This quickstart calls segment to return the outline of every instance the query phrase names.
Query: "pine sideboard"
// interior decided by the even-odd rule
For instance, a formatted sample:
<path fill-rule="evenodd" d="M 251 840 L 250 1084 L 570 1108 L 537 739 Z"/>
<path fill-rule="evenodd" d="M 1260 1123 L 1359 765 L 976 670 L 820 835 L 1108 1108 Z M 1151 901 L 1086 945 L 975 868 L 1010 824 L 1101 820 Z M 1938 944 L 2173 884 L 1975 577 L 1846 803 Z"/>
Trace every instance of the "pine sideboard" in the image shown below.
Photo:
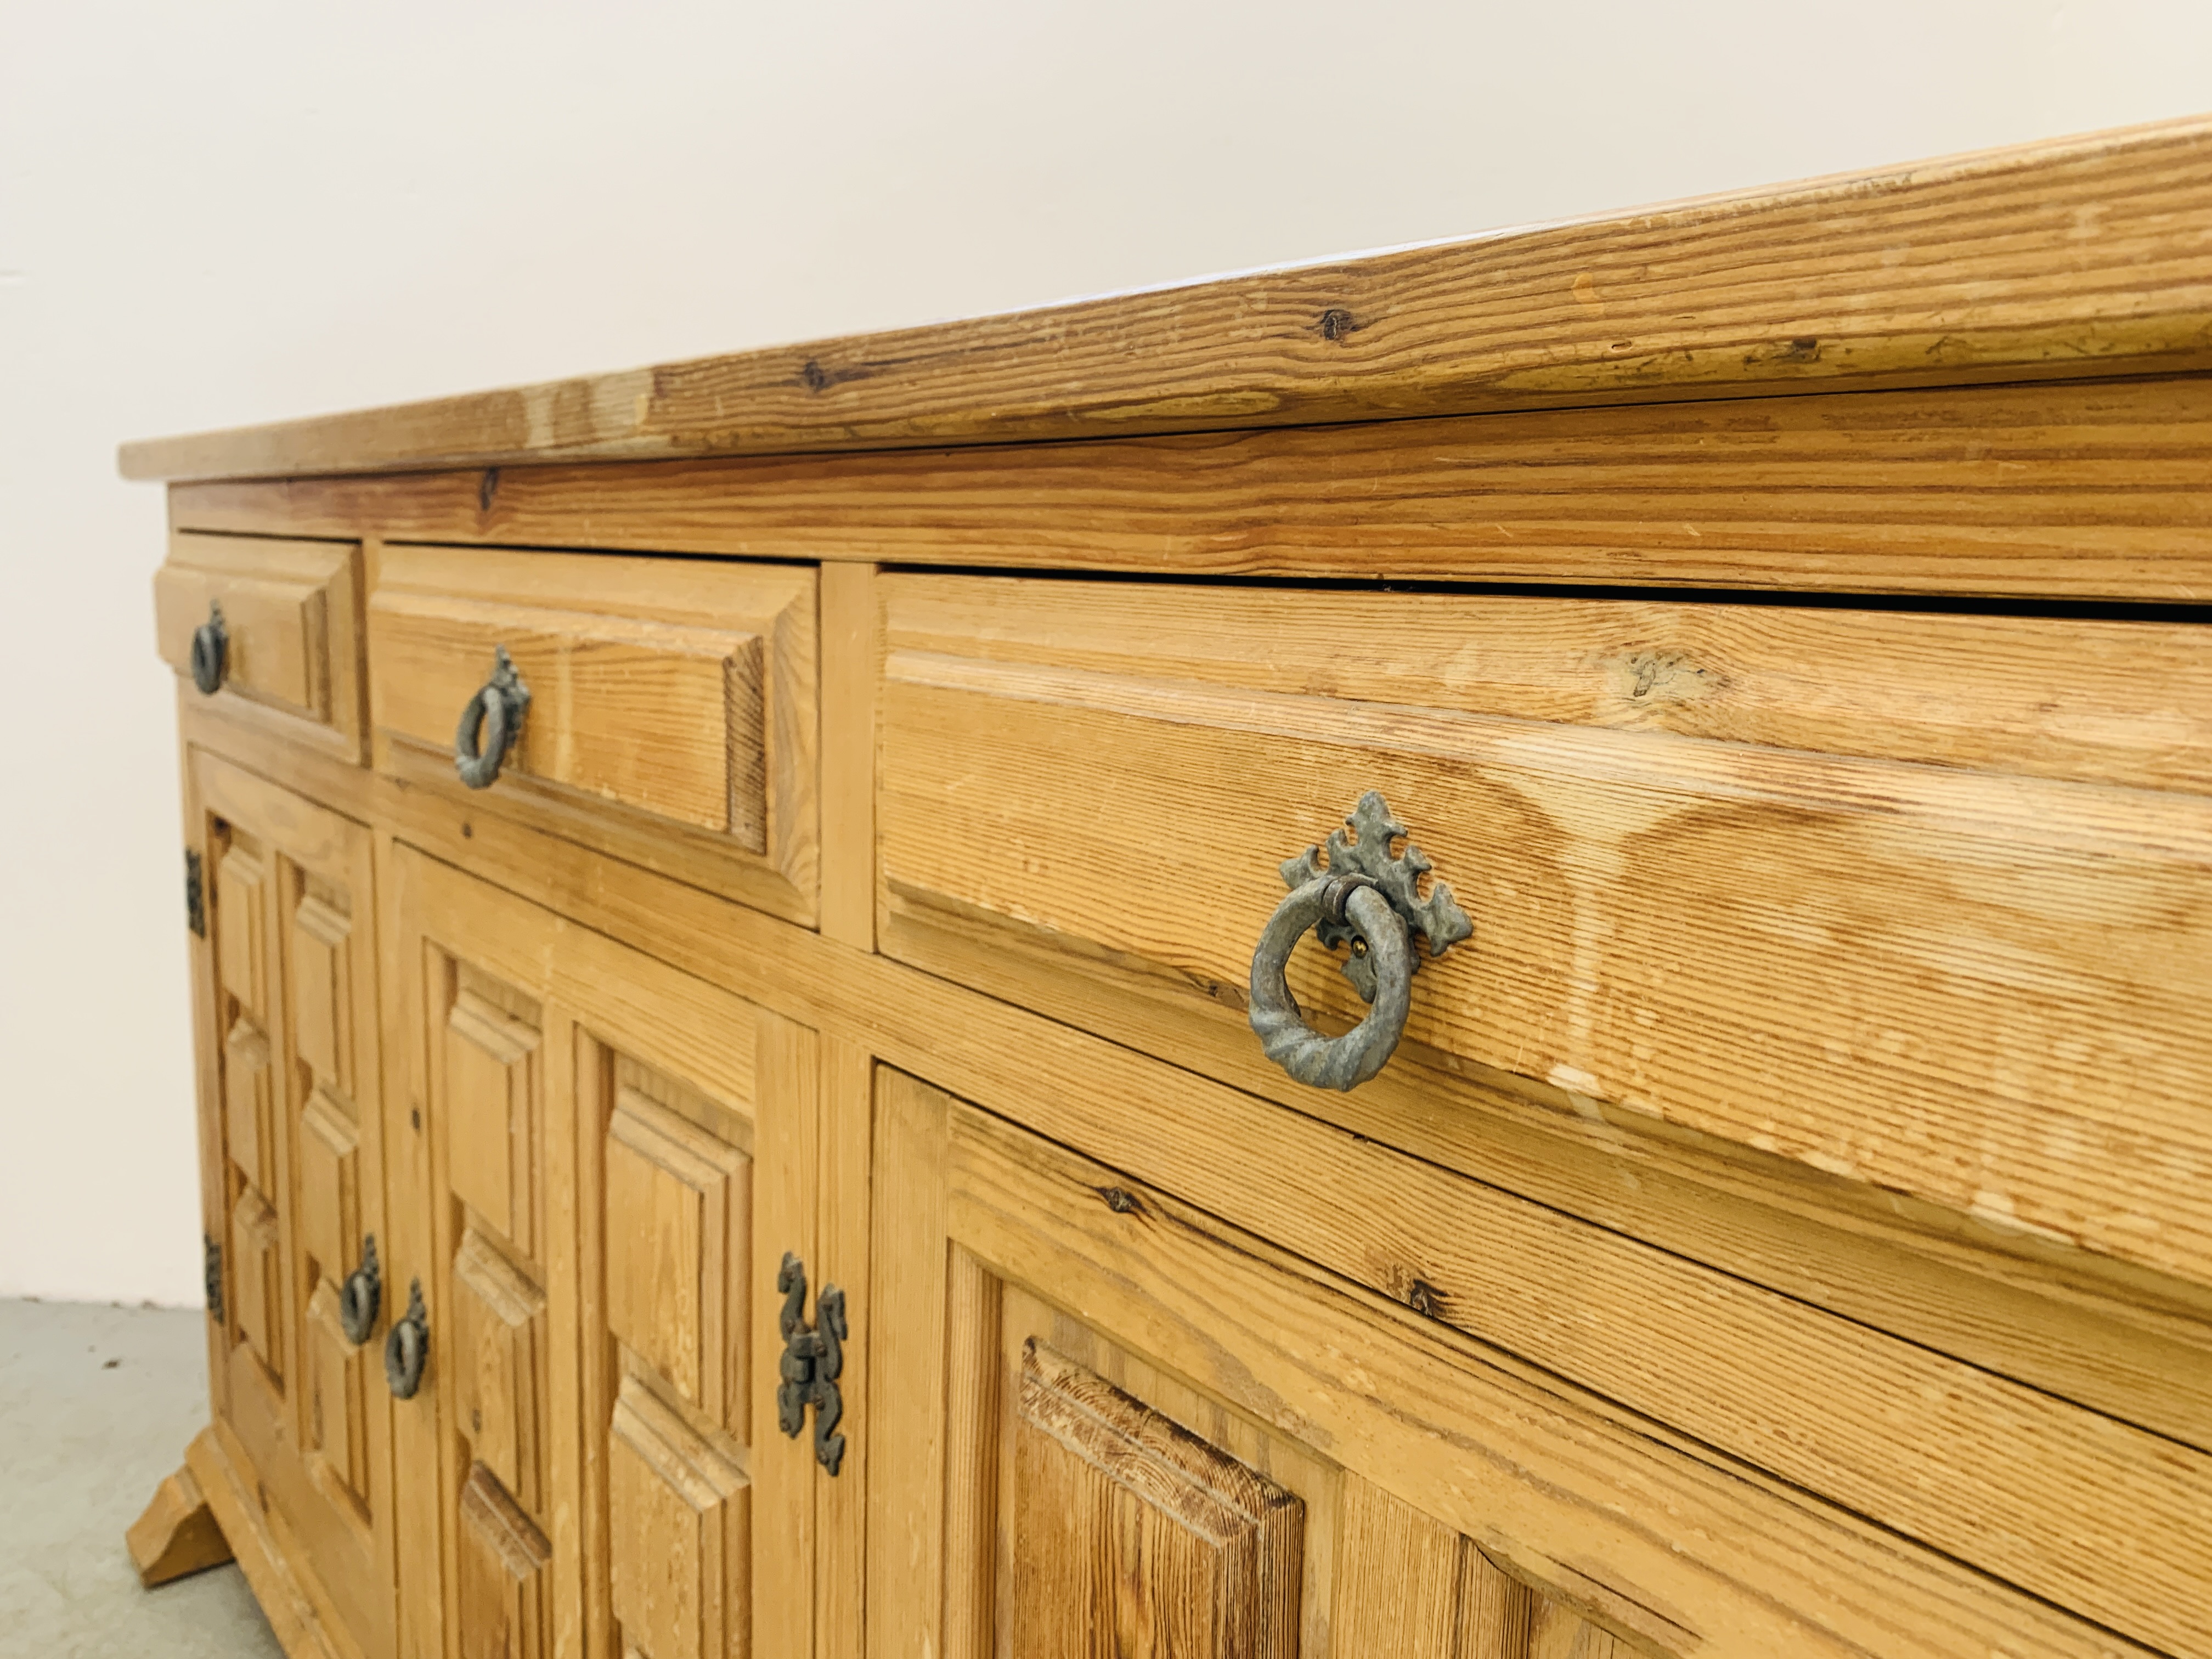
<path fill-rule="evenodd" d="M 177 671 L 212 1412 L 130 1540 L 149 1583 L 234 1555 L 295 1659 L 1165 1659 L 2212 1655 L 2212 121 L 2166 125 L 1066 307 L 125 448 L 126 475 L 167 481 L 171 537 L 155 593 L 159 651 Z"/>

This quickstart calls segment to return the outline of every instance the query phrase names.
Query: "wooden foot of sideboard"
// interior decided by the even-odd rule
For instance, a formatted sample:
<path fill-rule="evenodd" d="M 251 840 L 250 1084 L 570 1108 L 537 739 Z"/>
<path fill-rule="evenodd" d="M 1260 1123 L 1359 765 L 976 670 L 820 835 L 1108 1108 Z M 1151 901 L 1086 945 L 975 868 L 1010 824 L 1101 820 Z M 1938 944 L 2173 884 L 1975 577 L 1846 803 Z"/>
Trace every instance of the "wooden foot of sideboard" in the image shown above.
<path fill-rule="evenodd" d="M 195 1476 L 187 1465 L 162 1480 L 145 1511 L 126 1531 L 126 1544 L 143 1584 L 149 1589 L 234 1559 L 234 1552 Z"/>

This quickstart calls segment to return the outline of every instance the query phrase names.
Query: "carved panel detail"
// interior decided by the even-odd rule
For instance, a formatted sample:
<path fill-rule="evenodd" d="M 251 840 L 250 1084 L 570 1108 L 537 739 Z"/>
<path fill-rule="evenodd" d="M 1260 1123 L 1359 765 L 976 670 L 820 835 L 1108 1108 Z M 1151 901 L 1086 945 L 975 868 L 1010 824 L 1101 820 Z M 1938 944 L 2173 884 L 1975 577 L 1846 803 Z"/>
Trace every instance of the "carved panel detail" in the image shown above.
<path fill-rule="evenodd" d="M 360 1224 L 357 1187 L 358 1132 L 331 1098 L 319 1089 L 311 1097 L 301 1113 L 297 1145 L 301 1204 L 297 1220 L 301 1245 L 316 1267 L 320 1281 L 337 1285 L 357 1263 L 363 1232 Z"/>
<path fill-rule="evenodd" d="M 248 1187 L 239 1194 L 231 1213 L 232 1285 L 236 1328 L 271 1378 L 280 1381 L 284 1374 L 281 1319 L 283 1303 L 278 1224 L 276 1212 L 257 1190 Z"/>
<path fill-rule="evenodd" d="M 216 966 L 221 990 L 264 1025 L 270 1014 L 268 977 L 265 969 L 269 872 L 265 860 L 235 836 L 216 865 Z"/>
<path fill-rule="evenodd" d="M 450 1184 L 454 1194 L 526 1256 L 533 1251 L 536 1070 L 540 1030 L 469 986 L 465 980 L 448 1012 L 443 1045 Z"/>
<path fill-rule="evenodd" d="M 624 1644 L 644 1659 L 719 1659 L 730 1650 L 733 1628 L 742 1651 L 749 1575 L 749 1488 L 735 1462 L 709 1444 L 665 1405 L 632 1382 L 626 1382 L 615 1404 L 608 1443 L 612 1604 Z"/>
<path fill-rule="evenodd" d="M 271 1046 L 265 1032 L 249 1018 L 240 1017 L 232 1024 L 225 1038 L 222 1062 L 225 1133 L 230 1158 L 250 1184 L 264 1190 L 274 1187 L 273 1170 Z"/>
<path fill-rule="evenodd" d="M 483 1233 L 466 1231 L 455 1256 L 449 1354 L 458 1429 L 473 1449 L 474 1459 L 526 1508 L 538 1510 L 543 1503 L 541 1407 L 538 1385 L 544 1297 Z"/>
<path fill-rule="evenodd" d="M 1031 1340 L 1023 1353 L 1015 1434 L 1012 1651 L 1075 1659 L 1114 1659 L 1130 1652 L 1171 1653 L 1194 1659 L 1295 1659 L 1298 1645 L 1305 1506 L 1299 1498 L 1099 1377 Z"/>
<path fill-rule="evenodd" d="M 458 1638 L 460 1659 L 538 1659 L 551 1648 L 545 1603 L 550 1549 L 544 1535 L 483 1464 L 473 1466 L 464 1485 L 459 1505 Z"/>
<path fill-rule="evenodd" d="M 368 1365 L 365 1349 L 348 1341 L 340 1325 L 337 1291 L 328 1279 L 318 1285 L 307 1308 L 307 1423 L 309 1448 L 321 1459 L 332 1480 L 352 1498 L 359 1518 L 366 1522 L 368 1486 L 366 1426 Z"/>
<path fill-rule="evenodd" d="M 609 1328 L 630 1351 L 661 1373 L 684 1398 L 741 1436 L 747 1431 L 744 1415 L 746 1338 L 744 1298 L 749 1240 L 749 1161 L 744 1154 L 633 1089 L 619 1087 L 606 1140 L 606 1281 Z"/>
<path fill-rule="evenodd" d="M 349 962 L 347 943 L 351 927 L 351 919 L 312 884 L 294 913 L 290 946 L 295 1052 L 317 1080 L 349 1102 L 356 1095 L 351 1053 Z"/>

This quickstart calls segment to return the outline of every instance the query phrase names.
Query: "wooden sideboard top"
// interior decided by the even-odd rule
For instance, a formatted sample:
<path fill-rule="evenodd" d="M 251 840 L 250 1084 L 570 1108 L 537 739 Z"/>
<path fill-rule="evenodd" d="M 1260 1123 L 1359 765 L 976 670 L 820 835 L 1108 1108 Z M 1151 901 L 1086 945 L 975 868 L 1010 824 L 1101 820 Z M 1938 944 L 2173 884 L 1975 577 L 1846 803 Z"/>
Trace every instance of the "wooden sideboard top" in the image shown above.
<path fill-rule="evenodd" d="M 1037 310 L 787 346 L 376 410 L 124 445 L 120 471 L 137 479 L 269 477 L 587 459 L 638 460 L 1117 436 L 1730 396 L 2196 370 L 2212 368 L 2212 118 L 2196 118 L 1453 241 L 1084 301 Z"/>

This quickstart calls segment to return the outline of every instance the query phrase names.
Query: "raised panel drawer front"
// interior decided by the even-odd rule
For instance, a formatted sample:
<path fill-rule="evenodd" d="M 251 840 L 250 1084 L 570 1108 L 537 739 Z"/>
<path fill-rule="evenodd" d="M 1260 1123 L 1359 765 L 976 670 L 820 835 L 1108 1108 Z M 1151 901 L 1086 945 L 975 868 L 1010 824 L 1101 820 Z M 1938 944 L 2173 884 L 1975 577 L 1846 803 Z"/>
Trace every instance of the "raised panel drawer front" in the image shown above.
<path fill-rule="evenodd" d="M 358 544 L 180 532 L 172 535 L 168 558 L 155 574 L 155 614 L 159 653 L 182 678 L 186 695 L 212 697 L 260 722 L 275 716 L 281 728 L 358 760 L 362 734 Z"/>
<path fill-rule="evenodd" d="M 813 919 L 816 854 L 815 573 L 808 568 L 699 559 L 642 559 L 411 546 L 385 549 L 369 600 L 369 645 L 377 764 L 403 777 L 470 793 L 474 801 L 801 921 Z M 501 753 L 495 720 L 464 718 L 498 695 L 486 689 L 504 661 L 526 696 Z M 456 753 L 465 744 L 479 759 L 477 775 L 465 786 Z"/>
<path fill-rule="evenodd" d="M 1504 1089 L 1571 1117 L 1698 1133 L 1881 1194 L 1923 1199 L 2034 1249 L 2061 1243 L 2200 1284 L 2212 1282 L 2212 660 L 2198 627 L 2163 622 L 1487 595 L 1176 586 L 909 574 L 884 580 L 878 915 L 887 952 L 1181 1063 L 1350 1121 L 1267 1065 L 1245 1019 L 1254 945 L 1287 890 L 1280 864 L 1328 840 L 1366 791 L 1379 791 L 1473 920 L 1473 937 L 1413 975 L 1403 1042 L 1360 1097 L 1429 1115 L 1465 1086 Z M 1289 956 L 1288 987 L 1315 1027 L 1339 1032 L 1368 1012 L 1331 952 L 1308 933 Z"/>

